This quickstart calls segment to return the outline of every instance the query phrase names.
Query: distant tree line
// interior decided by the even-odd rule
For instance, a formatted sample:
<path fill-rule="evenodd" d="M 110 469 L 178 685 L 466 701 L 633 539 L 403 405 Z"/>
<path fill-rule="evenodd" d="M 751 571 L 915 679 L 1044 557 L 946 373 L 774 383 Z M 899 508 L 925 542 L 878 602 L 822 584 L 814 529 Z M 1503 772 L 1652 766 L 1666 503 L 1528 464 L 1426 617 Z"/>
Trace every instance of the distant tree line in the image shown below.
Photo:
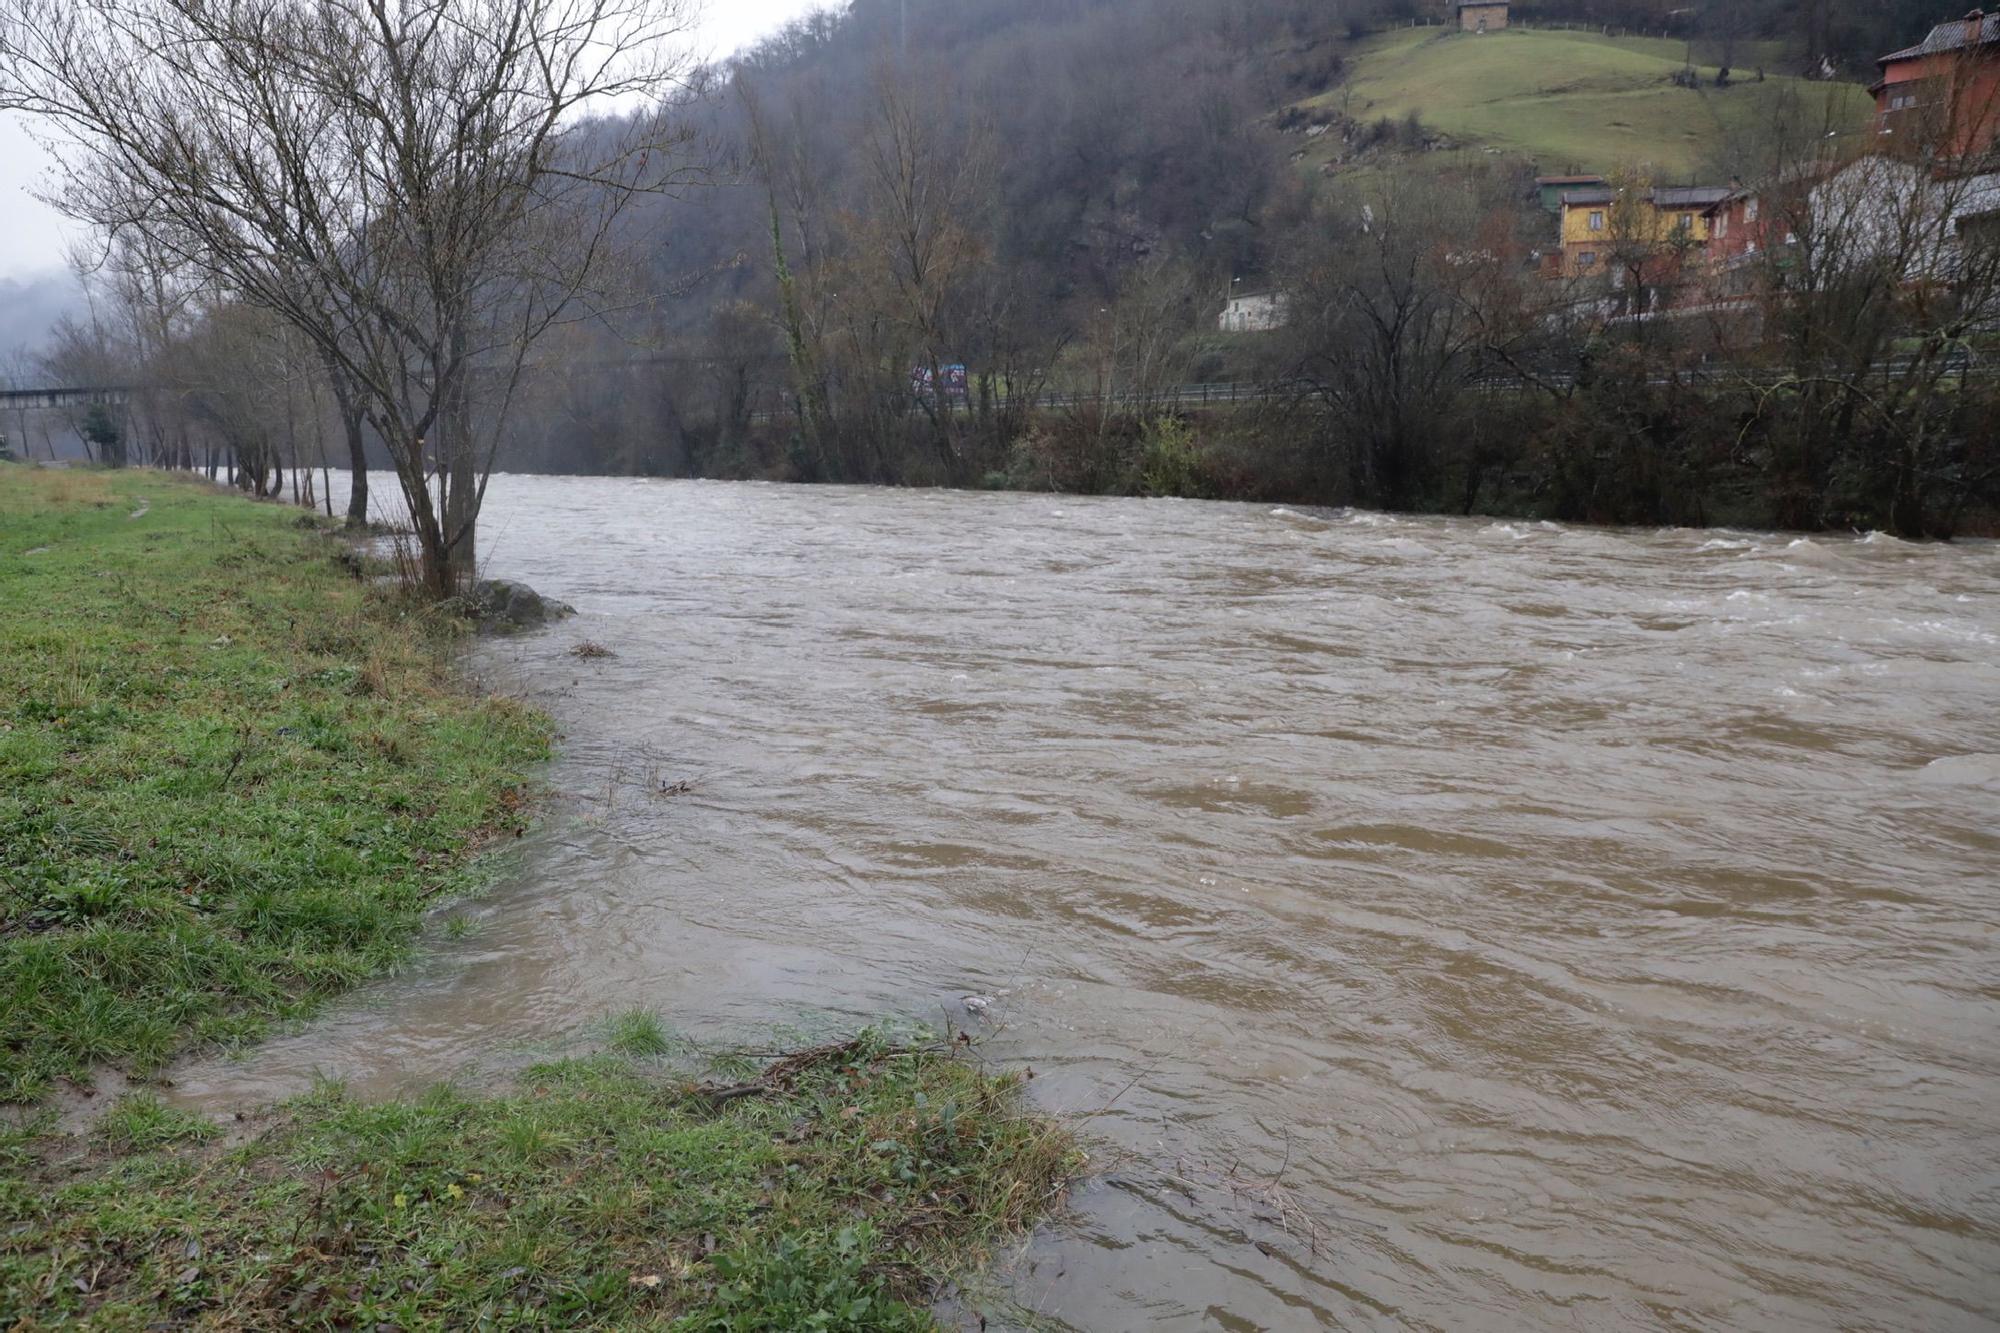
<path fill-rule="evenodd" d="M 1459 510 L 1482 508 L 1624 522 L 1864 523 L 1939 534 L 1993 508 L 1987 380 L 1944 383 L 1989 306 L 1983 265 L 1954 271 L 1949 302 L 1913 278 L 1916 238 L 1897 259 L 1828 238 L 1804 277 L 1790 266 L 1825 235 L 1866 217 L 1795 219 L 1799 243 L 1745 267 L 1733 311 L 1699 319 L 1599 318 L 1575 283 L 1548 281 L 1536 263 L 1547 229 L 1521 167 L 1374 173 L 1324 183 L 1301 177 L 1269 111 L 1338 81 L 1352 33 L 1431 12 L 1428 7 L 1142 0 L 943 5 L 862 3 L 795 25 L 732 65 L 706 131 L 732 187 L 663 203 L 652 287 L 682 291 L 622 346 L 595 329 L 550 363 L 511 458 L 524 467 L 826 480 L 1146 491 Z M 1801 101 L 1716 168 L 1753 184 L 1804 180 L 1824 149 L 1829 110 Z M 1878 6 L 1748 5 L 1712 19 L 1710 33 L 1766 40 L 1786 28 L 1881 20 Z M 1215 316 L 1234 293 L 1287 292 L 1289 326 L 1263 338 L 1216 337 Z M 1261 384 L 1255 405 L 1202 413 L 1177 400 L 1179 386 L 1221 378 Z M 1660 266 L 1650 237 L 1624 257 L 1635 274 Z M 956 365 L 967 367 L 962 399 L 936 390 Z M 1617 10 L 1665 29 L 1667 6 Z M 1912 41 L 1910 28 L 1856 41 Z"/>
<path fill-rule="evenodd" d="M 1917 273 L 1929 216 L 1909 221 L 1900 259 L 1847 242 L 1791 183 L 1812 180 L 1827 128 L 1802 104 L 1716 166 L 1795 212 L 1795 243 L 1742 267 L 1729 311 L 1683 319 L 1545 275 L 1546 220 L 1518 163 L 1406 172 L 1397 157 L 1423 151 L 1423 126 L 1389 126 L 1375 169 L 1324 178 L 1295 164 L 1300 132 L 1279 110 L 1340 84 L 1353 43 L 1383 25 L 1439 18 L 1439 6 L 1380 0 L 856 0 L 846 11 L 799 20 L 665 103 L 673 121 L 571 118 L 544 167 L 565 184 L 562 208 L 496 236 L 474 270 L 434 253 L 423 285 L 370 263 L 292 266 L 242 272 L 197 261 L 199 216 L 121 233 L 99 276 L 100 317 L 63 333 L 64 374 L 139 383 L 119 445 L 138 459 L 223 468 L 260 494 L 307 462 L 389 460 L 408 492 L 437 497 L 428 527 L 445 563 L 467 538 L 485 468 L 1128 491 L 1658 522 L 1866 523 L 1921 534 L 1959 530 L 1994 510 L 1991 382 L 1962 373 L 1992 324 L 1985 266 Z M 1899 0 L 1752 0 L 1693 7 L 1642 0 L 1521 0 L 1524 15 L 1685 34 L 1704 43 L 1776 42 L 1798 66 L 1856 63 L 1921 36 L 1931 18 Z M 408 308 L 424 338 L 353 346 L 312 312 L 366 328 L 369 301 L 468 282 L 451 320 L 427 296 Z M 1235 295 L 1282 292 L 1287 326 L 1266 335 L 1217 335 L 1217 315 Z M 698 169 L 707 185 L 673 191 L 622 172 L 642 142 Z M 344 234 L 357 257 L 426 191 L 404 175 L 391 213 Z M 1216 380 L 1252 386 L 1251 402 L 1203 411 L 1178 390 Z M 415 392 L 384 398 L 385 356 L 416 356 Z M 1675 267 L 1637 236 L 1621 260 L 1635 276 Z M 207 15 L 196 0 L 90 0 Z M 130 194 L 83 195 L 113 222 Z M 500 169 L 491 198 L 517 198 L 519 179 Z"/>
<path fill-rule="evenodd" d="M 1525 21 L 1563 22 L 1614 28 L 1628 32 L 1690 38 L 1702 46 L 1705 60 L 1752 67 L 1758 59 L 1742 60 L 1744 43 L 1774 42 L 1787 72 L 1816 72 L 1825 61 L 1842 74 L 1869 82 L 1878 56 L 1913 44 L 1936 23 L 1961 16 L 1966 7 L 1929 0 L 1515 0 L 1515 13 Z"/>

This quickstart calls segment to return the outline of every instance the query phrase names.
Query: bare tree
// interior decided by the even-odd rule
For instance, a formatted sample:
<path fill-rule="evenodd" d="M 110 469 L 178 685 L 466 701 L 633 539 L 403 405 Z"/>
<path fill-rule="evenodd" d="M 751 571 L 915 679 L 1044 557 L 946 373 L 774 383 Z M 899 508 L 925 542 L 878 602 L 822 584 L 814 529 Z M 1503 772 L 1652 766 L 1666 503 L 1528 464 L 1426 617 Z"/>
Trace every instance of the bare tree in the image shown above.
<path fill-rule="evenodd" d="M 795 397 L 795 413 L 809 465 L 819 474 L 828 471 L 836 441 L 826 343 L 827 303 L 821 280 L 825 263 L 825 206 L 820 194 L 820 171 L 814 151 L 816 141 L 801 100 L 790 102 L 788 132 L 781 135 L 772 125 L 749 69 L 737 73 L 736 92 L 745 114 L 751 163 L 765 185 L 769 217 L 769 236 L 780 326 L 783 330 Z"/>
<path fill-rule="evenodd" d="M 954 127 L 950 101 L 932 89 L 927 93 L 902 74 L 885 71 L 878 74 L 877 96 L 861 156 L 868 174 L 868 212 L 856 228 L 857 258 L 865 286 L 887 300 L 885 314 L 905 335 L 901 342 L 928 378 L 929 390 L 915 396 L 929 420 L 939 462 L 947 479 L 962 480 L 965 470 L 954 424 L 958 421 L 943 368 L 958 359 L 946 318 L 954 302 L 989 256 L 990 249 L 978 222 L 987 191 L 990 156 L 980 135 Z"/>
<path fill-rule="evenodd" d="M 86 287 L 102 286 L 111 321 L 129 349 L 131 370 L 126 393 L 133 438 L 141 461 L 163 467 L 193 467 L 188 426 L 174 379 L 174 364 L 200 289 L 189 273 L 172 265 L 133 232 L 108 247 L 83 276 Z"/>
<path fill-rule="evenodd" d="M 180 376 L 191 420 L 226 449 L 233 466 L 232 479 L 238 487 L 261 498 L 276 494 L 284 456 L 279 444 L 290 386 L 284 383 L 281 324 L 271 313 L 239 302 L 209 302 L 181 347 Z"/>
<path fill-rule="evenodd" d="M 415 527 L 428 584 L 441 595 L 453 592 L 472 571 L 475 525 L 505 411 L 530 348 L 549 329 L 604 301 L 592 284 L 630 200 L 682 180 L 683 132 L 674 99 L 695 70 L 680 40 L 689 26 L 688 0 L 0 0 L 0 102 L 52 121 L 59 182 L 54 198 L 67 212 L 116 234 L 132 229 L 229 295 L 272 311 L 303 333 L 388 446 Z"/>
<path fill-rule="evenodd" d="M 0 363 L 0 383 L 15 389 L 31 389 L 48 383 L 48 375 L 40 357 L 24 346 L 16 346 Z M 15 401 L 15 422 L 18 433 L 22 459 L 33 460 L 35 455 L 32 443 L 31 426 L 39 426 L 44 450 L 52 463 L 58 457 L 48 432 L 46 410 L 30 410 L 25 399 Z"/>
<path fill-rule="evenodd" d="M 2000 476 L 1995 459 L 1965 456 L 1965 409 L 1979 402 L 1962 381 L 1981 354 L 1981 333 L 2000 317 L 2000 249 L 1965 231 L 1963 220 L 2000 211 L 2000 178 L 1890 157 L 1866 157 L 1822 176 L 1802 179 L 1768 197 L 1773 219 L 1790 241 L 1766 253 L 1759 292 L 1768 344 L 1780 374 L 1756 392 L 1755 422 L 1772 445 L 1786 523 L 1882 525 L 1906 537 L 1950 535 L 1958 509 L 1973 495 L 1989 493 Z"/>
<path fill-rule="evenodd" d="M 65 411 L 68 425 L 81 442 L 88 459 L 115 467 L 127 463 L 129 434 L 118 393 L 133 379 L 130 347 L 114 337 L 93 298 L 84 318 L 63 315 L 50 331 L 47 345 L 39 358 L 43 376 L 62 386 L 83 392 Z"/>
<path fill-rule="evenodd" d="M 1477 308 L 1491 286 L 1490 274 L 1507 259 L 1482 241 L 1481 204 L 1471 192 L 1456 184 L 1392 181 L 1379 190 L 1348 198 L 1317 230 L 1315 243 L 1301 253 L 1289 287 L 1289 324 L 1284 332 L 1290 380 L 1320 401 L 1330 433 L 1327 463 L 1344 467 L 1346 492 L 1359 503 L 1409 506 L 1458 398 L 1477 375 L 1495 324 Z"/>
<path fill-rule="evenodd" d="M 772 362 L 776 343 L 771 321 L 756 306 L 740 300 L 714 309 L 703 340 L 708 355 L 703 361 L 714 392 L 718 445 L 726 449 L 740 449 L 748 432 L 755 391 L 762 386 L 756 376 Z"/>

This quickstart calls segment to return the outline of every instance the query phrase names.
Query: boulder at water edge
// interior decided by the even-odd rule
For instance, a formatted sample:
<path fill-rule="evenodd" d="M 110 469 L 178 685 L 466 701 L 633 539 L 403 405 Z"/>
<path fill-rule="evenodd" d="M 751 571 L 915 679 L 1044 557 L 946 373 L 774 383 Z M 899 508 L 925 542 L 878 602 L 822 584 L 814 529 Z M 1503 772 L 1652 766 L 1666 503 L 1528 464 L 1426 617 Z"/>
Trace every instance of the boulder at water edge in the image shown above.
<path fill-rule="evenodd" d="M 544 598 L 526 585 L 515 581 L 496 579 L 477 582 L 465 597 L 467 609 L 485 632 L 505 633 L 541 627 L 554 620 L 575 614 L 574 608 L 562 602 Z"/>

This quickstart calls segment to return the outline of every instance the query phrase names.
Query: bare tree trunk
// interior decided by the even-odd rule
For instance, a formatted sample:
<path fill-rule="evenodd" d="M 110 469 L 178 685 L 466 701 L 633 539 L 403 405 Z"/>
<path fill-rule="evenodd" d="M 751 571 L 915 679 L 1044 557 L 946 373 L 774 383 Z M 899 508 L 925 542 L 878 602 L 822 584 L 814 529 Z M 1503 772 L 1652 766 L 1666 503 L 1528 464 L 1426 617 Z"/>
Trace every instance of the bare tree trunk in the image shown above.
<path fill-rule="evenodd" d="M 300 504 L 299 453 L 296 429 L 296 406 L 293 394 L 293 386 L 288 383 L 286 389 L 286 447 L 291 473 L 291 498 L 294 505 Z"/>
<path fill-rule="evenodd" d="M 449 363 L 458 367 L 456 377 L 448 391 L 442 415 L 443 468 L 447 487 L 443 514 L 445 541 L 440 583 L 446 593 L 457 592 L 475 578 L 479 469 L 470 408 L 465 334 L 462 324 L 452 330 Z"/>
<path fill-rule="evenodd" d="M 369 480 L 364 435 L 364 409 L 342 369 L 331 357 L 323 357 L 329 381 L 345 435 L 349 462 L 350 486 L 345 522 L 348 528 L 363 528 L 368 520 Z"/>
<path fill-rule="evenodd" d="M 349 458 L 350 486 L 345 522 L 349 528 L 363 527 L 368 523 L 369 477 L 365 446 L 363 414 L 357 405 L 343 402 L 341 410 Z"/>
<path fill-rule="evenodd" d="M 325 410 L 320 398 L 318 381 L 308 378 L 308 396 L 313 425 L 313 437 L 316 457 L 320 471 L 321 501 L 325 508 L 326 515 L 331 519 L 332 509 L 330 470 L 327 454 L 325 427 Z"/>

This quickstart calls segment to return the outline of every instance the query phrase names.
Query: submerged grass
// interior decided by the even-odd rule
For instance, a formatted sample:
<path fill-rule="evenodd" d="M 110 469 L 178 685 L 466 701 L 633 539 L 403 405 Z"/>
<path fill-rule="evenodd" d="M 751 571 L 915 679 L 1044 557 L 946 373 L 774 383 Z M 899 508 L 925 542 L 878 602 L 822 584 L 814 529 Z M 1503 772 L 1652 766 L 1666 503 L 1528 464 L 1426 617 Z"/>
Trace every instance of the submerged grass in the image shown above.
<path fill-rule="evenodd" d="M 412 945 L 426 900 L 463 882 L 469 850 L 486 834 L 520 826 L 522 773 L 548 749 L 547 719 L 507 700 L 472 698 L 450 680 L 448 629 L 360 583 L 332 558 L 343 546 L 298 514 L 156 472 L 59 471 L 0 464 L 0 1102 L 29 1101 L 102 1063 L 144 1075 L 193 1045 L 239 1043 L 394 964 Z"/>
<path fill-rule="evenodd" d="M 612 1054 L 536 1067 L 506 1094 L 476 1098 L 443 1086 L 415 1100 L 364 1106 L 329 1088 L 287 1106 L 255 1141 L 232 1147 L 216 1143 L 214 1127 L 145 1099 L 126 1099 L 69 1161 L 15 1144 L 18 1171 L 0 1173 L 0 1326 L 87 1319 L 100 1326 L 448 1328 L 577 1326 L 701 1330 L 932 1329 L 925 1303 L 939 1285 L 1053 1206 L 1081 1159 L 1065 1129 L 1022 1111 L 1014 1080 L 990 1077 L 942 1044 L 909 1046 L 872 1033 L 777 1061 L 750 1083 L 718 1088 L 671 1076 L 654 1062 Z"/>

